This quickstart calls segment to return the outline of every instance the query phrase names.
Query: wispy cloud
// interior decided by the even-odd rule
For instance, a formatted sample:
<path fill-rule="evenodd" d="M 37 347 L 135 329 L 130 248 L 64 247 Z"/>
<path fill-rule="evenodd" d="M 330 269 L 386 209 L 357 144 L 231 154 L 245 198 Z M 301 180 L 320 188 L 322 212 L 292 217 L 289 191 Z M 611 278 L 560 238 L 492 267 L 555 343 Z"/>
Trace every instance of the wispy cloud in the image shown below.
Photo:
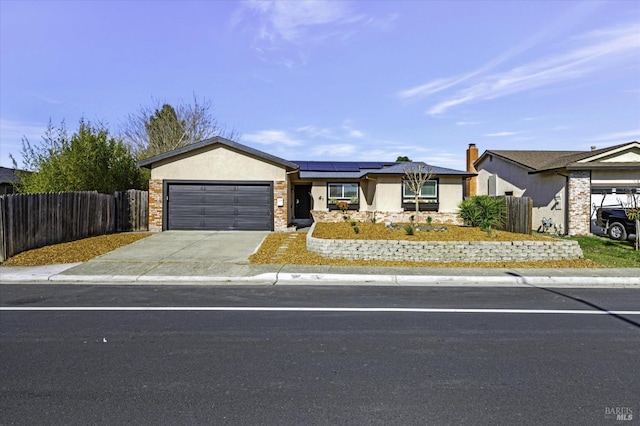
<path fill-rule="evenodd" d="M 257 43 L 276 44 L 281 42 L 299 44 L 317 41 L 332 37 L 347 37 L 354 29 L 354 24 L 366 23 L 366 17 L 353 11 L 350 3 L 342 1 L 310 0 L 299 0 L 297 1 L 250 1 L 244 2 L 246 9 L 251 13 L 257 16 L 258 22 L 255 39 Z"/>
<path fill-rule="evenodd" d="M 524 50 L 529 43 L 503 54 L 479 69 L 459 78 L 451 78 L 439 79 L 414 88 L 399 92 L 398 96 L 404 100 L 420 97 L 430 96 L 438 92 L 448 93 L 429 108 L 427 113 L 431 115 L 440 114 L 455 106 L 498 98 L 516 93 L 533 90 L 571 80 L 587 77 L 605 69 L 615 72 L 616 68 L 625 65 L 637 66 L 637 55 L 640 48 L 640 24 L 633 24 L 597 30 L 574 38 L 567 43 L 573 46 L 560 53 L 539 58 L 502 72 L 489 72 L 507 59 Z"/>
<path fill-rule="evenodd" d="M 38 123 L 32 123 L 3 119 L 0 119 L 0 136 L 5 147 L 5 141 L 15 140 L 20 141 L 24 136 L 31 140 L 38 139 L 43 136 L 48 126 Z"/>
<path fill-rule="evenodd" d="M 275 145 L 273 144 L 283 145 L 289 147 L 298 146 L 303 145 L 301 141 L 289 135 L 286 131 L 278 130 L 263 130 L 256 132 L 243 135 L 243 140 L 264 145 Z"/>
<path fill-rule="evenodd" d="M 0 140 L 2 147 L 0 154 L 0 164 L 11 168 L 11 161 L 9 158 L 10 153 L 18 162 L 19 167 L 22 159 L 21 152 L 23 136 L 32 142 L 40 142 L 48 126 L 38 123 L 32 123 L 10 120 L 4 118 L 0 120 Z"/>
<path fill-rule="evenodd" d="M 359 148 L 357 145 L 351 144 L 321 144 L 319 145 L 313 145 L 309 151 L 310 158 L 316 158 L 323 157 L 333 159 L 345 159 L 347 158 L 352 159 L 354 155 L 358 152 Z"/>
<path fill-rule="evenodd" d="M 503 137 L 515 135 L 520 133 L 522 132 L 515 131 L 517 132 L 509 131 L 502 131 L 504 132 L 500 132 L 490 133 L 484 134 L 484 136 L 489 137 Z"/>
<path fill-rule="evenodd" d="M 355 128 L 353 122 L 350 120 L 345 120 L 340 128 L 335 128 L 335 129 L 324 127 L 319 127 L 312 125 L 301 126 L 295 129 L 296 131 L 309 138 L 319 138 L 337 141 L 344 141 L 352 139 L 360 139 L 365 137 L 365 132 Z"/>
<path fill-rule="evenodd" d="M 640 128 L 634 130 L 615 132 L 598 135 L 588 140 L 596 142 L 601 141 L 606 141 L 610 142 L 613 141 L 618 143 L 622 143 L 630 141 L 640 141 Z"/>

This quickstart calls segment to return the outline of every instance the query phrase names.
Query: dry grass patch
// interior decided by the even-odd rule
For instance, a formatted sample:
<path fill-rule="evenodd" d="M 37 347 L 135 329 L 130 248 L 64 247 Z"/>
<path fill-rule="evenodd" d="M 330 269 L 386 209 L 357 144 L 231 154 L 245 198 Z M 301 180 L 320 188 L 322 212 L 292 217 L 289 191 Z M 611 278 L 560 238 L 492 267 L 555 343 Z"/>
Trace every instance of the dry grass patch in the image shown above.
<path fill-rule="evenodd" d="M 1 266 L 37 266 L 70 263 L 84 262 L 93 258 L 152 235 L 151 233 L 145 233 L 137 232 L 135 233 L 127 233 L 111 234 L 86 238 L 70 242 L 56 244 L 26 251 L 18 254 L 3 262 Z"/>

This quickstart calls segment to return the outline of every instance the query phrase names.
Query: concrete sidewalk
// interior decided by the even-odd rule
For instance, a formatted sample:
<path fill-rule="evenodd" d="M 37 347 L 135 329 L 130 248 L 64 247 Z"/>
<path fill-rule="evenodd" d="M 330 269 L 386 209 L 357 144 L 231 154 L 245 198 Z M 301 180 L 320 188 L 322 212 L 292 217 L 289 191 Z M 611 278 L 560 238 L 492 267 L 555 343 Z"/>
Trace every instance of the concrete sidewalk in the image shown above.
<path fill-rule="evenodd" d="M 91 262 L 84 263 L 31 267 L 0 267 L 0 283 L 44 283 L 147 284 L 245 284 L 268 285 L 368 285 L 401 286 L 515 286 L 640 288 L 640 269 L 492 269 L 470 268 L 383 268 L 286 265 L 262 265 L 187 263 L 177 263 L 172 266 L 165 264 L 160 275 L 151 268 L 148 272 L 140 274 L 124 274 L 117 270 L 108 273 L 104 269 L 90 275 Z M 112 268 L 117 269 L 117 263 Z"/>
<path fill-rule="evenodd" d="M 0 283 L 73 283 L 168 284 L 172 283 L 195 284 L 235 284 L 290 285 L 308 284 L 323 285 L 357 285 L 413 286 L 422 285 L 454 286 L 463 285 L 488 286 L 562 286 L 640 288 L 640 268 L 600 269 L 496 269 L 474 268 L 409 268 L 290 265 L 285 264 L 255 265 L 249 264 L 248 257 L 254 252 L 269 233 L 257 231 L 253 232 L 186 232 L 170 231 L 157 234 L 83 263 L 32 267 L 0 267 Z"/>

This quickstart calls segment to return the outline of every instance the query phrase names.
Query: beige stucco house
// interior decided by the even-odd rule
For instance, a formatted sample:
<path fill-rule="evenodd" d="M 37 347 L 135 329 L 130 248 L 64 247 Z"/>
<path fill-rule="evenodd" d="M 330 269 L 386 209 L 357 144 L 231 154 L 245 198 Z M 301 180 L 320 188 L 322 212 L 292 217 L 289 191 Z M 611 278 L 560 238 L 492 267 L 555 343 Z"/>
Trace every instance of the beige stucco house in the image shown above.
<path fill-rule="evenodd" d="M 140 161 L 137 165 L 151 169 L 149 189 L 149 227 L 151 231 L 174 230 L 287 230 L 291 224 L 312 221 L 342 221 L 345 214 L 358 221 L 407 221 L 415 212 L 414 196 L 402 182 L 405 170 L 425 163 L 304 161 L 289 161 L 220 137 L 216 137 Z M 465 180 L 476 174 L 432 166 L 433 178 L 425 184 L 420 195 L 420 209 L 437 221 L 458 223 L 457 206 L 464 196 Z"/>
<path fill-rule="evenodd" d="M 555 151 L 487 150 L 476 160 L 472 162 L 473 167 L 468 169 L 478 173 L 474 183 L 477 194 L 496 196 L 507 195 L 529 197 L 533 199 L 533 219 L 534 229 L 542 223 L 543 218 L 549 219 L 561 233 L 572 235 L 590 234 L 596 208 L 602 205 L 616 205 L 627 204 L 629 196 L 640 194 L 640 142 L 630 142 L 610 147 L 585 151 Z M 467 153 L 473 161 L 473 153 L 478 151 L 472 143 Z"/>

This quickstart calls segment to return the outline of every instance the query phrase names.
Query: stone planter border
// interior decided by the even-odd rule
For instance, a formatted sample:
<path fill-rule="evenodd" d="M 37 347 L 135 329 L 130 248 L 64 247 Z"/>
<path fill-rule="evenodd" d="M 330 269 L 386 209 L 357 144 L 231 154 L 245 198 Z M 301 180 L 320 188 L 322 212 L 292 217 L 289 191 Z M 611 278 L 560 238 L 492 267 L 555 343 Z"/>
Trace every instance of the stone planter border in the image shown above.
<path fill-rule="evenodd" d="M 315 222 L 307 234 L 307 250 L 331 258 L 342 258 L 356 260 L 382 260 L 456 262 L 541 261 L 578 259 L 583 257 L 583 253 L 577 241 L 557 240 L 539 241 L 485 242 L 466 241 L 456 242 L 411 241 L 405 240 L 358 240 L 324 239 L 313 237 Z"/>

